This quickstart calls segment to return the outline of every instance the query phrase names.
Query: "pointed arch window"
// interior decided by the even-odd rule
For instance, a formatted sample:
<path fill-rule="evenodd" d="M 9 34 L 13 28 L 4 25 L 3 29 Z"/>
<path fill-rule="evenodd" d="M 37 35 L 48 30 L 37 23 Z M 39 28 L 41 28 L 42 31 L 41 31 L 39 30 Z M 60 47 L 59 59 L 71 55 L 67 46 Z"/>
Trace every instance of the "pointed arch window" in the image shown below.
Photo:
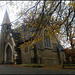
<path fill-rule="evenodd" d="M 47 33 L 49 31 L 45 30 L 44 33 L 44 47 L 46 48 L 50 48 L 51 46 L 49 34 L 48 36 Z"/>
<path fill-rule="evenodd" d="M 25 47 L 25 53 L 28 53 L 28 47 L 29 46 Z"/>

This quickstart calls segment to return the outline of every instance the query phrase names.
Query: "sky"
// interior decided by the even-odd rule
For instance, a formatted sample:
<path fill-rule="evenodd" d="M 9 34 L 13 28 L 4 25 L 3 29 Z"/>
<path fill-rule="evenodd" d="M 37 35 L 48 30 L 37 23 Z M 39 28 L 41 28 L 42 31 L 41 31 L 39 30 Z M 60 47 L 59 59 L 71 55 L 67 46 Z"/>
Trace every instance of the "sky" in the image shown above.
<path fill-rule="evenodd" d="M 19 16 L 18 12 L 23 12 L 24 9 L 26 11 L 29 7 L 33 6 L 36 1 L 31 2 L 33 1 L 0 1 L 0 25 L 2 24 L 3 18 L 6 10 L 6 8 L 9 16 L 10 22 L 11 22 L 17 19 L 20 15 Z M 0 27 L 1 30 L 1 26 Z"/>
<path fill-rule="evenodd" d="M 0 26 L 2 23 L 5 12 L 6 8 L 7 10 L 9 15 L 10 21 L 11 22 L 18 18 L 20 15 L 19 16 L 18 12 L 23 12 L 23 10 L 26 11 L 26 10 L 34 5 L 35 2 L 36 4 L 36 1 L 0 1 Z M 1 25 L 0 28 L 1 30 Z M 68 4 L 68 1 L 67 2 Z"/>

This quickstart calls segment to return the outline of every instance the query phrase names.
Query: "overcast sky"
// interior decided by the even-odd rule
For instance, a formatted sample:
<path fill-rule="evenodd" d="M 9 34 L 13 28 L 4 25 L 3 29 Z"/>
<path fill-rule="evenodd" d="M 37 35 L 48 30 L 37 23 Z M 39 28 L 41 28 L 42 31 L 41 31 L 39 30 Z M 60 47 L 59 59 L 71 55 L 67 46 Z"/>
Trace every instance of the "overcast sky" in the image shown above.
<path fill-rule="evenodd" d="M 3 19 L 6 9 L 7 9 L 9 16 L 11 22 L 18 18 L 20 15 L 19 16 L 18 12 L 23 12 L 24 9 L 25 11 L 30 7 L 34 5 L 35 2 L 36 4 L 36 1 L 15 1 L 9 2 L 11 1 L 0 1 L 0 26 L 2 23 Z M 12 5 L 12 2 L 14 3 Z M 0 28 L 1 30 L 1 25 Z"/>

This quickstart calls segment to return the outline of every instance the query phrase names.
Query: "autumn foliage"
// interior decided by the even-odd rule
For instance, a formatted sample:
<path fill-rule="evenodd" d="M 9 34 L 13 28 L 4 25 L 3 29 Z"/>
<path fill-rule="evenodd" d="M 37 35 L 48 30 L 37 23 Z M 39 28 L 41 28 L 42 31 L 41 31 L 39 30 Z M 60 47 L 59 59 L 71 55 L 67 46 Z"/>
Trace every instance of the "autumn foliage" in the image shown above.
<path fill-rule="evenodd" d="M 66 59 L 69 63 L 71 57 L 71 59 L 74 63 L 75 61 L 75 47 L 74 50 L 72 50 L 68 48 L 65 49 L 66 53 Z"/>

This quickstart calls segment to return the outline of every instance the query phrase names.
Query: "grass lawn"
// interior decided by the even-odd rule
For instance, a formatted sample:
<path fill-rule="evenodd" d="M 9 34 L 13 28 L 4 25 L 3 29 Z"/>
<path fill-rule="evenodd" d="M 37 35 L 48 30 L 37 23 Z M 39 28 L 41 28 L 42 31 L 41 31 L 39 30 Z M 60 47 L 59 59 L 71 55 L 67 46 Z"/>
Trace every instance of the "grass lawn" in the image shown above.
<path fill-rule="evenodd" d="M 21 64 L 18 66 L 27 67 L 37 67 L 48 68 L 61 69 L 63 68 L 62 65 L 55 65 L 47 66 L 43 64 Z M 65 69 L 75 69 L 75 66 L 65 66 Z"/>
<path fill-rule="evenodd" d="M 41 64 L 21 64 L 18 66 L 29 67 L 43 67 L 45 65 Z"/>
<path fill-rule="evenodd" d="M 59 65 L 47 66 L 43 64 L 21 64 L 18 66 L 27 67 L 37 67 L 50 68 L 62 68 L 62 65 Z"/>

